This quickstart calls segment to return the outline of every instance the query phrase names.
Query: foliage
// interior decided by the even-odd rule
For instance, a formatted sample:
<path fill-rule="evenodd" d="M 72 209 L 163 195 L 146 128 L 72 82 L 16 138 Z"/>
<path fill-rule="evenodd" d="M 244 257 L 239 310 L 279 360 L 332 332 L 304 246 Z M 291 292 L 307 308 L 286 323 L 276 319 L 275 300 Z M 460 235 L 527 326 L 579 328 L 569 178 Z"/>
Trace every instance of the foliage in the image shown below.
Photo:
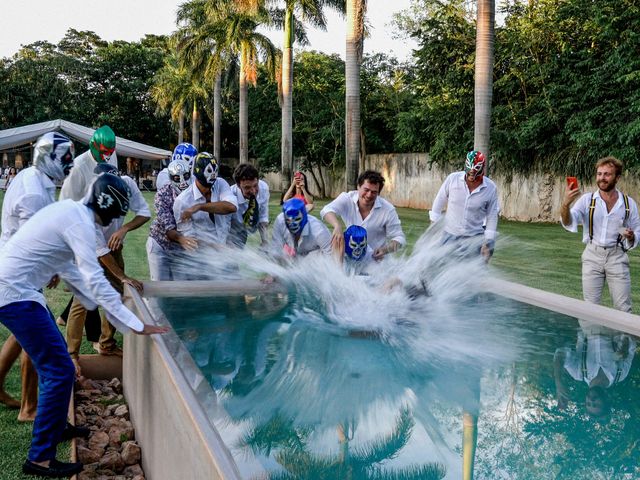
<path fill-rule="evenodd" d="M 138 42 L 115 41 L 110 43 L 102 40 L 93 32 L 81 32 L 70 29 L 57 46 L 46 42 L 38 42 L 25 46 L 11 58 L 5 58 L 0 63 L 0 129 L 61 118 L 87 126 L 112 125 L 118 135 L 162 147 L 168 146 L 170 124 L 166 116 L 156 115 L 148 93 L 153 76 L 163 63 L 165 42 L 164 37 L 150 36 Z"/>
<path fill-rule="evenodd" d="M 526 172 L 536 169 L 562 174 L 571 172 L 582 177 L 591 176 L 595 160 L 609 154 L 620 157 L 636 174 L 640 168 L 639 148 L 640 62 L 637 53 L 640 47 L 640 6 L 634 1 L 544 0 L 531 1 L 509 0 L 504 7 L 504 24 L 496 28 L 492 140 L 493 158 L 497 168 L 506 172 Z M 465 1 L 415 0 L 411 11 L 397 18 L 399 28 L 418 41 L 413 89 L 417 99 L 401 117 L 396 145 L 400 150 L 428 151 L 434 161 L 444 164 L 462 155 L 472 145 L 473 125 L 473 76 L 475 29 L 473 17 Z"/>

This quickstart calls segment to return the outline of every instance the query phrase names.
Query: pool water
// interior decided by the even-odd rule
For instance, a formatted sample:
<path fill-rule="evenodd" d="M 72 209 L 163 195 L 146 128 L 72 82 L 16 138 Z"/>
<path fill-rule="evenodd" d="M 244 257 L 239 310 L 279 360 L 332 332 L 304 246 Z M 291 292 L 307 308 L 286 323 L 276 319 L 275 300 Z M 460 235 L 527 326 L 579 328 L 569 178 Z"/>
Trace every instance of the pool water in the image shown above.
<path fill-rule="evenodd" d="M 321 299 L 301 302 L 294 295 L 272 294 L 215 299 L 160 298 L 161 309 L 216 395 L 211 419 L 234 457 L 244 478 L 313 479 L 639 479 L 640 475 L 640 372 L 635 356 L 638 346 L 634 337 L 542 309 L 495 297 L 479 296 L 464 299 L 451 310 L 415 308 L 411 318 L 389 315 L 389 328 L 342 325 L 324 313 Z"/>

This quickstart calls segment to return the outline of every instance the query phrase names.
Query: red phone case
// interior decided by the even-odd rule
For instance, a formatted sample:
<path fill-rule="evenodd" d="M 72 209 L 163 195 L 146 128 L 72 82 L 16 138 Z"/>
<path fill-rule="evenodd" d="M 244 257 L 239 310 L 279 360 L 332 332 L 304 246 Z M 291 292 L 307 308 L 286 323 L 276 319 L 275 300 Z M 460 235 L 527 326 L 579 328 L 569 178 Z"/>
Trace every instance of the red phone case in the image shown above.
<path fill-rule="evenodd" d="M 571 190 L 578 188 L 578 181 L 576 177 L 566 177 L 567 185 Z"/>

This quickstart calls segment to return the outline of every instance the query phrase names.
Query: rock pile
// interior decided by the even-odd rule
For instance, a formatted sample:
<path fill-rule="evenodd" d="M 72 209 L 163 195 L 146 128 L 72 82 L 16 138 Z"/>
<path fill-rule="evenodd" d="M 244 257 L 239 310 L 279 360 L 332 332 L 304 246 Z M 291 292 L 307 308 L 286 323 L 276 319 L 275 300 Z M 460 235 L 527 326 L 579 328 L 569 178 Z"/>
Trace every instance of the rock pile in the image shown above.
<path fill-rule="evenodd" d="M 144 474 L 141 465 L 141 450 L 135 439 L 135 432 L 129 418 L 129 411 L 123 396 L 121 382 L 115 378 L 110 381 L 99 381 L 81 378 L 76 385 L 75 401 L 76 409 L 76 425 L 87 427 L 92 431 L 88 439 L 77 439 L 77 459 L 84 464 L 84 470 L 78 476 L 78 480 L 144 480 Z"/>

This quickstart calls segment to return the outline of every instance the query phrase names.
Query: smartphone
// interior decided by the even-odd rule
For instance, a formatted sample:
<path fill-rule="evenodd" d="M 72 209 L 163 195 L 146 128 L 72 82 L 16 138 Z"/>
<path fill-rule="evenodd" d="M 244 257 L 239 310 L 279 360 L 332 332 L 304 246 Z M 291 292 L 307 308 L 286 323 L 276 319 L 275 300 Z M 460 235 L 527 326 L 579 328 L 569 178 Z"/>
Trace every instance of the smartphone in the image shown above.
<path fill-rule="evenodd" d="M 568 176 L 566 178 L 567 185 L 570 190 L 574 190 L 578 188 L 578 181 L 576 177 Z"/>

